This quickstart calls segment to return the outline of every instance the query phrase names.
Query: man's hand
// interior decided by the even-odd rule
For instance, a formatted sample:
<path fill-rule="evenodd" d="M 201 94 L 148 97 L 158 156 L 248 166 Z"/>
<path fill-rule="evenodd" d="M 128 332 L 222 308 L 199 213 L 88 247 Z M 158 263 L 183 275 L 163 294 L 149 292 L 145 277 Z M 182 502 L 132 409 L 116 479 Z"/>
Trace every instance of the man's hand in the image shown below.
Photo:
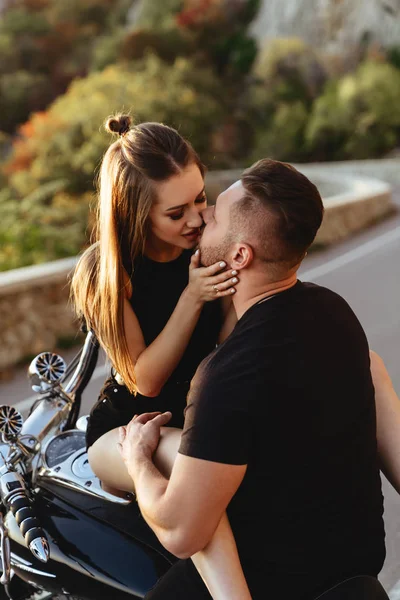
<path fill-rule="evenodd" d="M 119 441 L 118 448 L 127 467 L 136 459 L 141 456 L 145 456 L 150 460 L 159 443 L 161 427 L 165 425 L 171 418 L 172 414 L 168 412 L 161 413 L 159 412 L 145 413 L 139 415 L 135 415 L 126 427 L 119 427 Z"/>

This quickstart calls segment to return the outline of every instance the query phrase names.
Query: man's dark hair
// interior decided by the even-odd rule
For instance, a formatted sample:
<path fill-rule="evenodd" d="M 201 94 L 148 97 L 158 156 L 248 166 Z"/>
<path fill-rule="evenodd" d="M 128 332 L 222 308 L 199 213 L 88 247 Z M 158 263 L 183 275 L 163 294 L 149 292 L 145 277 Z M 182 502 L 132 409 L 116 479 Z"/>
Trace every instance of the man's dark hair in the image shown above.
<path fill-rule="evenodd" d="M 322 221 L 324 210 L 323 203 L 318 189 L 309 179 L 290 164 L 270 159 L 261 159 L 243 172 L 241 179 L 245 192 L 244 197 L 231 208 L 231 228 L 236 234 L 240 231 L 250 233 L 250 238 L 254 241 L 256 254 L 260 260 L 271 263 L 282 263 L 286 267 L 296 265 L 303 257 L 314 239 Z"/>

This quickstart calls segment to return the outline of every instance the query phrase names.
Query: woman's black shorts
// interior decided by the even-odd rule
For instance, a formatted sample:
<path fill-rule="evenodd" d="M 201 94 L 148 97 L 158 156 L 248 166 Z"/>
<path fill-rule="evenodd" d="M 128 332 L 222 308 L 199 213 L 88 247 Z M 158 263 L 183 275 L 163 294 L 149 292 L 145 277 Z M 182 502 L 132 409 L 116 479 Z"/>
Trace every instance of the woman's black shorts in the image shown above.
<path fill-rule="evenodd" d="M 86 434 L 86 445 L 88 449 L 94 442 L 108 431 L 127 424 L 132 419 L 135 414 L 138 414 L 135 398 L 124 385 L 119 385 L 111 375 L 106 381 L 100 392 L 98 400 L 90 412 Z"/>
<path fill-rule="evenodd" d="M 107 432 L 118 427 L 128 424 L 135 414 L 157 411 L 163 412 L 167 410 L 172 411 L 172 417 L 167 426 L 182 428 L 184 419 L 183 411 L 186 404 L 186 397 L 189 387 L 189 382 L 168 382 L 164 387 L 159 397 L 149 398 L 139 394 L 135 395 L 131 394 L 124 384 L 118 384 L 112 375 L 106 381 L 100 392 L 98 400 L 90 412 L 86 433 L 86 447 L 88 448 L 99 438 Z"/>

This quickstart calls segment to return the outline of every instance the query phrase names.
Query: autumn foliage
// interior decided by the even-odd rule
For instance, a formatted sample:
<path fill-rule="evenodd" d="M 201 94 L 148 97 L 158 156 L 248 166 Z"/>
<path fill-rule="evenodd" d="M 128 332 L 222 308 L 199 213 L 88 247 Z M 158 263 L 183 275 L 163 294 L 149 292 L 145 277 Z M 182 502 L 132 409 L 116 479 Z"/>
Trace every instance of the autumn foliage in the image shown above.
<path fill-rule="evenodd" d="M 244 167 L 264 155 L 288 161 L 331 160 L 379 156 L 400 144 L 400 52 L 395 49 L 362 56 L 356 70 L 348 74 L 330 70 L 327 60 L 298 38 L 278 39 L 258 44 L 248 31 L 262 0 L 7 0 L 0 18 L 0 270 L 75 255 L 88 243 L 96 199 L 96 176 L 101 158 L 111 140 L 102 127 L 107 115 L 122 111 L 130 112 L 134 121 L 159 121 L 174 126 L 191 141 L 209 170 Z"/>

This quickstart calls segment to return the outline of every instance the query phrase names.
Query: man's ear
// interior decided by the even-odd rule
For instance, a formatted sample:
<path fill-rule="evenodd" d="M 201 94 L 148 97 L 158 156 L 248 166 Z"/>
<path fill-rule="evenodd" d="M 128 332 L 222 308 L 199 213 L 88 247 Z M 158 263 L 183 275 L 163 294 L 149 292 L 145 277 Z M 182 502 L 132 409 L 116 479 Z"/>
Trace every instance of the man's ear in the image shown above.
<path fill-rule="evenodd" d="M 249 266 L 252 262 L 254 258 L 254 253 L 253 249 L 249 244 L 245 243 L 236 243 L 233 247 L 231 253 L 231 257 L 230 264 L 232 269 L 239 270 L 243 269 Z"/>

